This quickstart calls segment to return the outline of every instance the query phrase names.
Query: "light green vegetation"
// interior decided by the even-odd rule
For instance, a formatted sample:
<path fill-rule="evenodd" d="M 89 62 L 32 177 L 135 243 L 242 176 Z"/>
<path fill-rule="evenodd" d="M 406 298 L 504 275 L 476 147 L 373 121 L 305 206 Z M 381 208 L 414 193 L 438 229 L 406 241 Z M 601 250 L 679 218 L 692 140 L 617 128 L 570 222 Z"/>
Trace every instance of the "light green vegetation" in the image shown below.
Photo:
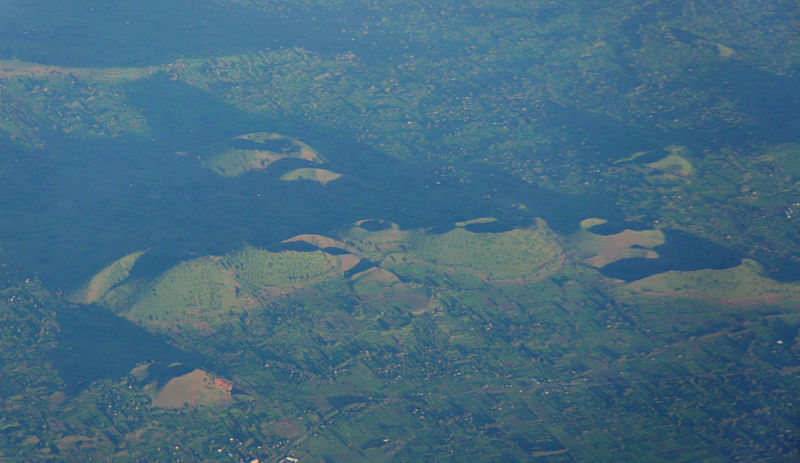
<path fill-rule="evenodd" d="M 741 50 L 736 57 L 749 64 L 784 73 L 798 54 L 787 44 L 796 42 L 787 21 L 778 22 L 758 8 L 744 7 L 748 17 L 767 22 L 788 46 L 779 46 L 777 41 L 737 15 L 718 11 L 724 7 L 708 5 L 694 14 L 675 12 L 659 18 L 658 24 L 643 24 L 637 31 L 637 43 L 631 46 L 626 28 L 649 14 L 642 5 L 626 3 L 623 14 L 614 14 L 615 9 L 588 12 L 578 3 L 554 13 L 548 20 L 534 28 L 520 17 L 546 9 L 541 5 L 505 5 L 497 9 L 506 13 L 495 16 L 481 26 L 460 24 L 459 17 L 437 22 L 435 28 L 418 31 L 419 46 L 437 49 L 458 37 L 474 46 L 473 53 L 430 56 L 411 47 L 398 58 L 403 64 L 380 68 L 356 52 L 320 53 L 304 48 L 268 49 L 193 63 L 177 71 L 178 78 L 206 88 L 220 89 L 228 101 L 250 111 L 282 110 L 306 119 L 334 126 L 344 125 L 361 134 L 367 144 L 397 156 L 412 158 L 416 152 L 443 159 L 454 159 L 457 147 L 465 148 L 458 156 L 487 157 L 526 177 L 553 182 L 568 174 L 571 187 L 583 184 L 580 170 L 568 167 L 580 155 L 575 151 L 559 152 L 559 160 L 548 155 L 542 146 L 554 141 L 556 133 L 545 124 L 543 101 L 548 97 L 567 107 L 607 113 L 616 120 L 635 124 L 647 115 L 657 127 L 694 127 L 713 121 L 741 119 L 741 113 L 722 92 L 674 87 L 684 78 L 687 66 L 721 60 L 716 45 L 699 46 L 697 40 L 678 37 L 673 31 L 686 31 Z M 430 25 L 421 11 L 363 23 L 365 36 L 394 27 L 407 27 L 406 20 Z M 753 53 L 746 39 L 755 33 L 770 53 Z M 503 99 L 491 97 L 518 88 L 526 88 L 525 98 Z M 518 72 L 518 80 L 512 84 L 494 79 L 500 72 Z M 477 100 L 464 92 L 464 83 L 483 91 Z M 484 26 L 500 32 L 501 37 L 486 38 Z M 498 42 L 503 44 L 503 54 L 488 53 Z M 432 122 L 436 138 L 425 130 L 428 121 Z M 538 60 L 536 66 L 516 67 L 532 59 Z M 458 69 L 459 78 L 451 82 L 451 69 Z M 620 75 L 634 73 L 635 79 L 620 79 Z M 720 23 L 731 24 L 731 28 L 720 28 Z"/>
<path fill-rule="evenodd" d="M 204 155 L 203 165 L 221 175 L 231 177 L 235 177 L 250 171 L 266 170 L 270 164 L 281 159 L 292 158 L 302 159 L 310 162 L 321 163 L 322 159 L 310 146 L 298 140 L 278 134 L 270 133 L 253 133 L 236 137 L 236 139 L 250 141 L 258 144 L 277 143 L 282 142 L 286 144 L 278 151 L 267 149 L 248 149 L 228 147 L 210 149 L 208 154 Z M 331 180 L 331 174 L 321 174 L 320 178 Z"/>
<path fill-rule="evenodd" d="M 487 18 L 482 26 L 462 24 L 458 14 L 449 15 L 434 28 L 416 31 L 421 49 L 470 42 L 475 48 L 472 53 L 427 54 L 409 49 L 394 56 L 402 65 L 381 66 L 355 51 L 325 53 L 298 46 L 267 48 L 180 59 L 147 67 L 111 69 L 108 74 L 127 76 L 145 69 L 163 70 L 174 80 L 207 91 L 237 107 L 254 113 L 283 114 L 314 124 L 345 128 L 380 152 L 412 160 L 419 156 L 451 161 L 484 158 L 525 179 L 570 192 L 591 192 L 595 179 L 587 175 L 589 166 L 602 168 L 600 161 L 585 162 L 580 146 L 596 136 L 592 133 L 571 138 L 548 125 L 545 101 L 553 101 L 580 114 L 603 114 L 636 130 L 644 125 L 661 130 L 743 125 L 749 121 L 745 105 L 738 105 L 736 90 L 730 95 L 720 86 L 698 84 L 716 79 L 716 74 L 698 75 L 717 64 L 728 62 L 717 43 L 736 50 L 735 61 L 776 76 L 790 75 L 800 54 L 792 18 L 779 22 L 780 15 L 749 2 L 732 13 L 717 0 L 696 7 L 674 8 L 655 23 L 638 24 L 642 17 L 651 17 L 646 7 L 631 2 L 607 10 L 587 12 L 581 3 L 556 11 L 534 29 L 527 19 L 547 9 L 541 4 L 497 6 L 507 14 Z M 43 147 L 45 142 L 36 128 L 106 137 L 132 136 L 149 140 L 152 134 L 144 117 L 131 107 L 116 80 L 103 81 L 102 68 L 74 68 L 78 85 L 43 66 L 35 74 L 11 75 L 0 105 L 7 121 L 0 124 L 17 142 Z M 620 204 L 631 219 L 664 215 L 669 222 L 696 229 L 703 227 L 673 213 L 671 204 L 661 204 L 608 175 L 603 185 L 625 185 Z M 773 231 L 740 228 L 733 217 L 720 218 L 728 223 L 701 236 L 742 246 L 749 232 L 773 249 L 786 247 L 789 231 L 782 226 Z M 396 13 L 396 17 L 361 23 L 365 36 L 394 33 L 393 28 L 407 29 L 408 24 L 430 24 L 423 12 Z M 729 149 L 736 160 L 748 160 L 753 146 Z M 27 72 L 40 65 L 8 62 Z M 503 80 L 504 71 L 518 76 L 513 83 Z M 690 159 L 693 166 L 708 165 L 699 156 Z M 488 28 L 502 34 L 494 39 L 485 35 Z M 719 171 L 714 167 L 703 175 L 715 176 Z M 496 44 L 503 43 L 503 53 L 495 53 Z M 557 142 L 575 138 L 574 146 Z M 681 173 L 685 165 L 678 163 L 672 167 Z M 657 184 L 660 191 L 676 185 Z M 366 10 L 380 5 L 364 2 Z M 217 168 L 232 173 L 242 169 Z M 326 2 L 308 2 L 318 7 Z M 537 66 L 526 64 L 536 58 Z M 748 169 L 735 172 L 741 177 Z M 251 9 L 256 2 L 245 2 Z"/>
<path fill-rule="evenodd" d="M 596 234 L 587 229 L 605 223 L 605 219 L 590 218 L 582 221 L 580 229 L 569 236 L 568 242 L 577 249 L 579 258 L 586 264 L 597 268 L 601 268 L 610 263 L 621 259 L 638 257 L 645 258 L 657 258 L 658 254 L 650 248 L 666 243 L 663 231 L 657 230 L 643 230 L 639 231 L 627 229 L 617 234 L 606 236 Z"/>
<path fill-rule="evenodd" d="M 394 274 L 382 268 L 373 267 L 353 276 L 353 288 L 358 294 L 365 295 L 386 296 L 391 290 L 392 286 L 402 287 L 399 278 Z"/>
<path fill-rule="evenodd" d="M 127 318 L 149 325 L 173 328 L 182 323 L 198 328 L 213 326 L 222 321 L 230 314 L 252 309 L 262 300 L 271 296 L 284 294 L 300 287 L 314 284 L 341 274 L 338 258 L 322 252 L 304 252 L 284 251 L 277 254 L 248 246 L 222 257 L 206 257 L 184 262 L 168 270 L 154 282 L 137 289 L 133 288 L 134 296 L 127 299 L 137 301 L 129 307 L 124 307 L 125 299 L 119 299 L 110 304 Z"/>
<path fill-rule="evenodd" d="M 695 169 L 691 162 L 686 158 L 689 154 L 689 148 L 679 145 L 670 145 L 663 148 L 668 153 L 668 155 L 656 161 L 645 164 L 648 168 L 668 174 L 683 176 L 689 176 L 693 174 Z M 612 164 L 623 164 L 630 163 L 643 156 L 650 153 L 646 151 L 640 151 L 622 159 L 617 160 Z"/>
<path fill-rule="evenodd" d="M 59 394 L 58 376 L 47 362 L 35 362 L 58 348 L 55 325 L 47 316 L 48 299 L 37 298 L 25 287 L 0 292 L 0 343 L 29 345 L 18 358 L 4 359 L 0 426 L 24 454 L 113 455 L 119 460 L 152 452 L 151 460 L 240 451 L 252 459 L 280 462 L 285 455 L 313 460 L 323 456 L 353 462 L 419 461 L 419 455 L 453 455 L 453 462 L 469 457 L 487 461 L 515 458 L 526 462 L 536 455 L 578 461 L 597 461 L 597 455 L 612 455 L 619 460 L 667 461 L 678 454 L 705 461 L 725 461 L 725 454 L 768 454 L 781 441 L 775 430 L 796 428 L 791 420 L 797 395 L 796 374 L 782 368 L 799 321 L 796 310 L 776 314 L 774 305 L 755 305 L 747 309 L 717 301 L 635 295 L 616 298 L 603 291 L 593 270 L 565 267 L 547 278 L 519 285 L 479 282 L 473 287 L 449 284 L 446 275 L 428 271 L 426 285 L 394 284 L 379 291 L 350 293 L 347 286 L 332 281 L 265 305 L 267 309 L 229 315 L 217 332 L 195 336 L 167 333 L 179 346 L 215 357 L 233 383 L 249 393 L 228 397 L 216 374 L 206 368 L 172 379 L 159 391 L 140 383 L 147 375 L 138 368 L 127 377 L 95 380 L 86 392 L 74 395 Z M 388 230 L 372 233 L 372 244 L 418 233 Z M 739 431 L 737 439 L 720 439 L 719 434 Z M 42 442 L 24 447 L 22 443 L 33 435 Z M 681 426 L 663 418 L 664 413 L 681 421 Z M 35 321 L 19 317 L 44 312 Z M 36 382 L 19 381 L 36 372 Z M 169 458 L 154 449 L 170 449 Z"/>
<path fill-rule="evenodd" d="M 373 268 L 356 275 L 355 289 L 357 294 L 387 300 L 387 294 L 398 291 L 405 294 L 397 300 L 409 299 L 411 289 L 401 284 L 396 274 L 422 279 L 427 272 L 441 272 L 459 280 L 476 282 L 485 281 L 526 282 L 545 277 L 561 268 L 564 256 L 555 236 L 541 220 L 531 227 L 499 233 L 472 233 L 460 227 L 442 235 L 432 235 L 419 231 L 402 231 L 396 228 L 375 232 L 355 232 L 353 228 L 344 240 L 347 245 L 359 250 L 360 254 L 331 255 L 321 251 L 307 252 L 286 251 L 275 253 L 248 246 L 222 257 L 206 257 L 184 262 L 168 270 L 155 281 L 148 284 L 133 281 L 117 290 L 126 297 L 108 297 L 105 302 L 127 318 L 149 325 L 173 328 L 183 325 L 200 329 L 216 326 L 230 314 L 252 310 L 265 300 L 292 293 L 301 288 L 311 288 L 326 281 L 337 281 L 364 256 L 378 262 L 382 268 Z M 428 303 L 426 297 L 411 304 L 415 310 L 424 310 Z M 351 239 L 360 234 L 358 241 Z"/>
<path fill-rule="evenodd" d="M 731 57 L 737 52 L 732 48 L 727 46 L 720 43 L 715 43 L 713 44 L 717 47 L 719 54 L 720 57 L 727 58 Z"/>
<path fill-rule="evenodd" d="M 314 181 L 319 183 L 325 185 L 332 181 L 339 179 L 342 175 L 338 173 L 323 169 L 311 168 L 300 168 L 287 172 L 280 177 L 280 180 L 287 181 L 294 181 L 303 180 Z"/>
<path fill-rule="evenodd" d="M 72 295 L 70 299 L 75 302 L 92 303 L 99 301 L 105 296 L 108 291 L 128 278 L 131 269 L 138 259 L 148 251 L 144 250 L 135 252 L 125 256 L 109 265 L 94 276 L 84 289 Z"/>
<path fill-rule="evenodd" d="M 260 150 L 228 149 L 213 155 L 204 162 L 204 166 L 223 176 L 234 177 L 252 170 L 265 170 L 269 165 L 277 160 L 284 158 L 282 155 L 268 151 Z"/>
<path fill-rule="evenodd" d="M 89 68 L 46 65 L 13 59 L 0 60 L 0 80 L 6 80 L 16 77 L 36 77 L 71 76 L 75 78 L 102 83 L 121 83 L 150 76 L 154 72 L 163 68 L 161 67 L 122 67 L 100 68 Z"/>
<path fill-rule="evenodd" d="M 492 280 L 529 280 L 544 276 L 560 268 L 563 256 L 562 251 L 553 234 L 540 222 L 538 227 L 527 229 L 519 229 L 501 233 L 474 233 L 464 230 L 456 229 L 442 235 L 422 236 L 411 254 L 431 265 L 471 272 Z"/>
<path fill-rule="evenodd" d="M 744 259 L 741 265 L 730 269 L 718 270 L 672 271 L 655 275 L 623 285 L 619 289 L 621 294 L 628 297 L 643 296 L 654 298 L 663 297 L 676 297 L 695 298 L 701 300 L 709 300 L 737 306 L 768 305 L 776 305 L 797 306 L 800 302 L 800 283 L 780 283 L 766 277 L 763 267 L 751 259 Z"/>
<path fill-rule="evenodd" d="M 479 224 L 496 222 L 498 219 L 491 217 L 484 217 L 464 221 L 456 222 L 455 225 L 459 227 L 464 227 L 468 225 L 475 224 Z"/>
<path fill-rule="evenodd" d="M 800 185 L 800 149 L 796 143 L 766 144 L 758 148 L 749 156 L 738 155 L 736 150 L 728 148 L 691 157 L 695 172 L 687 177 L 674 175 L 648 174 L 647 168 L 629 163 L 610 173 L 608 182 L 627 184 L 618 200 L 620 206 L 631 211 L 631 219 L 639 221 L 650 221 L 654 216 L 658 221 L 657 227 L 682 230 L 731 248 L 748 252 L 751 257 L 765 264 L 769 270 L 775 270 L 766 263 L 778 256 L 789 258 L 796 246 L 799 231 L 795 223 L 786 217 L 787 209 L 798 210 L 794 203 L 800 203 L 798 193 Z"/>
<path fill-rule="evenodd" d="M 563 252 L 554 235 L 541 220 L 532 226 L 500 233 L 474 233 L 460 228 L 438 235 L 415 231 L 408 232 L 394 229 L 365 234 L 354 229 L 349 232 L 349 236 L 361 238 L 353 244 L 373 260 L 381 262 L 381 266 L 396 273 L 421 277 L 427 271 L 454 272 L 470 279 L 505 280 L 530 280 L 542 277 L 559 269 L 563 261 Z M 486 222 L 479 219 L 478 223 Z"/>
<path fill-rule="evenodd" d="M 650 168 L 663 171 L 667 173 L 671 173 L 682 176 L 688 176 L 694 173 L 694 168 L 690 162 L 682 156 L 675 154 L 671 154 L 655 162 L 646 164 Z"/>
<path fill-rule="evenodd" d="M 127 318 L 149 326 L 155 324 L 162 327 L 175 328 L 176 323 L 187 321 L 194 322 L 197 327 L 207 326 L 209 322 L 215 322 L 223 314 L 227 314 L 232 311 L 239 312 L 249 305 L 248 301 L 240 299 L 237 294 L 237 282 L 232 272 L 226 270 L 220 263 L 220 258 L 206 257 L 182 263 L 170 269 L 150 285 L 143 288 L 139 298 L 131 307 L 115 307 L 116 311 L 120 312 Z"/>
<path fill-rule="evenodd" d="M 337 247 L 342 248 L 346 247 L 344 244 L 330 237 L 316 234 L 301 234 L 285 240 L 282 243 L 287 243 L 301 241 L 311 244 L 321 249 L 328 247 Z"/>
<path fill-rule="evenodd" d="M 646 151 L 639 151 L 641 152 L 636 152 L 629 156 L 625 158 L 619 159 L 615 161 L 614 160 L 614 164 L 617 164 L 629 162 L 633 161 L 638 158 L 647 154 L 649 153 Z"/>
<path fill-rule="evenodd" d="M 359 254 L 364 256 L 373 261 L 378 262 L 382 260 L 385 254 L 403 249 L 411 238 L 413 231 L 401 230 L 397 224 L 391 224 L 390 228 L 374 232 L 370 232 L 360 227 L 353 227 L 342 233 L 340 240 L 349 248 L 356 250 Z"/>
<path fill-rule="evenodd" d="M 589 218 L 581 220 L 579 224 L 582 230 L 588 230 L 595 226 L 602 225 L 608 223 L 607 219 L 599 218 L 591 217 L 593 218 Z"/>
<path fill-rule="evenodd" d="M 705 462 L 797 460 L 800 307 L 795 286 L 765 279 L 761 268 L 747 260 L 732 270 L 665 273 L 629 284 L 609 280 L 572 259 L 599 266 L 627 257 L 653 257 L 666 229 L 688 231 L 766 262 L 775 256 L 797 259 L 798 227 L 788 210 L 800 207 L 800 157 L 796 137 L 796 103 L 781 105 L 797 86 L 800 10 L 791 2 L 696 0 L 683 3 L 626 1 L 612 2 L 488 0 L 436 2 L 238 0 L 198 4 L 197 16 L 167 15 L 159 2 L 123 5 L 100 30 L 105 34 L 81 54 L 148 61 L 136 34 L 113 35 L 148 22 L 139 9 L 170 19 L 164 37 L 180 39 L 211 10 L 285 18 L 298 41 L 263 37 L 244 44 L 227 40 L 230 29 L 195 36 L 214 49 L 183 44 L 152 61 L 162 81 L 140 78 L 147 68 L 61 68 L 19 63 L 0 80 L 0 141 L 17 150 L 1 159 L 5 195 L 0 195 L 6 252 L 27 231 L 55 230 L 30 246 L 43 273 L 62 248 L 40 243 L 70 231 L 62 225 L 97 212 L 97 228 L 154 220 L 169 244 L 175 222 L 152 211 L 192 209 L 181 193 L 210 193 L 190 175 L 159 176 L 163 152 L 184 151 L 225 176 L 270 168 L 282 156 L 303 157 L 304 144 L 284 150 L 254 146 L 283 140 L 265 132 L 214 142 L 261 127 L 249 121 L 280 120 L 272 130 L 311 138 L 323 154 L 350 143 L 377 172 L 383 156 L 435 168 L 473 164 L 541 186 L 570 210 L 592 195 L 624 218 L 653 228 L 604 237 L 585 230 L 603 219 L 584 221 L 584 231 L 558 238 L 542 224 L 501 233 L 472 233 L 460 227 L 440 236 L 403 228 L 403 214 L 385 214 L 401 225 L 373 233 L 356 227 L 334 237 L 352 256 L 267 251 L 249 248 L 181 263 L 151 281 L 129 281 L 118 268 L 98 280 L 99 302 L 139 324 L 104 322 L 92 333 L 136 331 L 138 343 L 117 342 L 116 335 L 66 362 L 63 358 L 92 341 L 85 323 L 67 330 L 71 319 L 96 307 L 71 307 L 9 273 L 0 305 L 0 461 L 176 461 L 221 460 L 374 462 L 389 461 Z M 183 377 L 165 409 L 136 379 L 112 368 L 156 339 L 203 356 L 193 382 Z M 62 24 L 97 25 L 84 8 L 30 8 L 21 0 L 11 0 L 10 20 L 31 11 L 44 20 L 3 50 L 24 51 L 34 37 L 47 37 Z M 220 407 L 183 409 L 192 388 L 223 372 L 245 390 Z M 487 198 L 477 217 L 514 203 L 536 215 L 537 202 L 498 185 L 474 184 Z M 87 251 L 155 239 L 133 226 L 100 236 L 77 237 Z M 670 143 L 690 143 L 692 151 L 669 150 L 661 160 L 646 166 L 637 154 L 655 152 Z M 78 184 L 93 167 L 132 183 Z M 274 178 L 209 179 L 213 187 L 245 187 Z M 344 279 L 344 269 L 362 256 L 380 265 Z M 221 194 L 220 207 L 200 219 L 237 221 Z M 344 225 L 333 220 L 301 231 L 326 234 Z M 144 191 L 143 179 L 154 201 L 105 192 Z M 70 370 L 79 374 L 78 392 L 65 392 Z M 214 119 L 219 110 L 232 108 L 244 116 Z M 128 169 L 113 169 L 117 156 L 126 156 Z M 127 199 L 141 212 L 117 211 Z M 277 183 L 283 190 L 324 189 Z M 94 28 L 75 27 L 75 36 L 85 38 Z M 38 210 L 62 223 L 36 220 Z"/>
<path fill-rule="evenodd" d="M 46 146 L 44 134 L 51 131 L 79 139 L 91 139 L 95 137 L 114 139 L 130 136 L 146 137 L 152 134 L 149 124 L 138 108 L 128 102 L 124 93 L 118 86 L 101 82 L 78 80 L 67 74 L 57 73 L 52 75 L 48 73 L 10 77 L 7 82 L 0 77 L 0 88 L 3 96 L 0 100 L 0 130 L 6 132 L 11 140 L 26 147 L 42 148 Z"/>
<path fill-rule="evenodd" d="M 305 252 L 285 251 L 278 253 L 270 252 L 248 246 L 225 257 L 221 260 L 221 265 L 236 275 L 237 280 L 259 288 L 275 288 L 279 290 L 287 290 L 295 285 L 306 284 L 312 284 L 333 277 L 337 275 L 337 261 L 323 251 Z"/>

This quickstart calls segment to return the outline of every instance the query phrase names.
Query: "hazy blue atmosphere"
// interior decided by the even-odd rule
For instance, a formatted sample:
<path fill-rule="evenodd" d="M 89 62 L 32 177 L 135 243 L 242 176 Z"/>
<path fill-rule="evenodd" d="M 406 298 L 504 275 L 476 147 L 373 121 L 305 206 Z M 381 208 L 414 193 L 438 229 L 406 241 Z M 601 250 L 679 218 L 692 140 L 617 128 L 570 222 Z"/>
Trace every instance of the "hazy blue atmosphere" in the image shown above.
<path fill-rule="evenodd" d="M 418 461 L 667 462 L 791 462 L 800 456 L 800 7 L 794 1 L 584 2 L 515 1 L 229 0 L 118 2 L 0 0 L 0 410 L 0 461 L 58 461 L 414 462 Z"/>

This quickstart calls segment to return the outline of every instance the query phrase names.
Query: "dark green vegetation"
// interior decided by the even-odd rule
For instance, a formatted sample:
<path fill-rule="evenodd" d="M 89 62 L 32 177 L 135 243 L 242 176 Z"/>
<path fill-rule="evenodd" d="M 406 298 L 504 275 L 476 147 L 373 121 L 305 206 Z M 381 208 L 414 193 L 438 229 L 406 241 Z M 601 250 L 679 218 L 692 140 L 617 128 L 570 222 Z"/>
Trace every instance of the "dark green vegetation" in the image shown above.
<path fill-rule="evenodd" d="M 289 1 L 53 2 L 9 0 L 0 16 L 0 446 L 2 461 L 283 461 L 349 462 L 354 461 L 795 461 L 800 455 L 800 227 L 800 8 L 790 1 L 589 2 L 583 1 Z"/>

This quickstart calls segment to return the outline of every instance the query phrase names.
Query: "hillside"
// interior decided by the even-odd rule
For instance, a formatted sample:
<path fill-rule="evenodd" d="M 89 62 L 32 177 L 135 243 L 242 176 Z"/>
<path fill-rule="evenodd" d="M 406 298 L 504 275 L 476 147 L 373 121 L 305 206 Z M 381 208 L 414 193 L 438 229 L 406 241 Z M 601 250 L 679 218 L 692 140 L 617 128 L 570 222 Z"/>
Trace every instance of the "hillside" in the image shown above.
<path fill-rule="evenodd" d="M 0 461 L 295 462 L 791 462 L 800 459 L 800 9 L 798 2 L 743 0 L 638 1 L 452 0 L 174 0 L 163 2 L 2 0 L 0 25 Z"/>

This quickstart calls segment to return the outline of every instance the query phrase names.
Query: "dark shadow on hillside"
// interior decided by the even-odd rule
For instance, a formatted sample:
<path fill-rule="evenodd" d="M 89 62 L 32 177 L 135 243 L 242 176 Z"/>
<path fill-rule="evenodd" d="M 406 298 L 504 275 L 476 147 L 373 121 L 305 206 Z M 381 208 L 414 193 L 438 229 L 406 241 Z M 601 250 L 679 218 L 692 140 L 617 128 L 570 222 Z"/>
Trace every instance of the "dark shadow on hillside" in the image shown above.
<path fill-rule="evenodd" d="M 606 276 L 627 281 L 632 281 L 668 271 L 686 271 L 706 269 L 723 269 L 735 267 L 741 263 L 742 254 L 731 250 L 699 237 L 675 230 L 665 230 L 666 243 L 652 248 L 660 256 L 656 259 L 638 258 L 629 258 L 616 261 L 601 268 L 600 272 Z"/>
<path fill-rule="evenodd" d="M 202 367 L 208 362 L 199 355 L 183 351 L 167 343 L 163 339 L 148 332 L 142 328 L 103 309 L 95 306 L 77 306 L 60 310 L 55 317 L 60 327 L 57 334 L 58 348 L 50 353 L 49 360 L 66 385 L 66 393 L 78 393 L 97 379 L 118 379 L 124 377 L 138 364 L 145 362 L 163 362 L 168 364 L 178 362 L 195 367 Z"/>
<path fill-rule="evenodd" d="M 0 220 L 0 236 L 14 262 L 56 287 L 71 290 L 86 282 L 95 273 L 118 258 L 137 250 L 150 249 L 132 270 L 131 278 L 154 276 L 180 261 L 209 254 L 219 255 L 246 243 L 264 247 L 301 233 L 326 233 L 364 218 L 392 221 L 406 228 L 441 226 L 476 217 L 493 216 L 511 225 L 526 225 L 532 216 L 541 216 L 558 230 L 574 227 L 579 220 L 601 209 L 608 218 L 615 215 L 601 198 L 575 198 L 545 190 L 483 165 L 471 166 L 471 183 L 462 183 L 456 178 L 441 178 L 434 163 L 410 164 L 396 160 L 355 141 L 355 136 L 327 128 L 245 113 L 200 90 L 161 75 L 128 85 L 129 101 L 146 116 L 156 139 L 121 143 L 104 140 L 55 140 L 62 149 L 57 157 L 40 158 L 21 149 L 18 164 L 12 164 L 8 175 L 30 177 L 22 184 L 11 182 L 2 186 L 3 198 L 17 197 Z M 330 160 L 330 168 L 346 175 L 326 187 L 312 182 L 279 182 L 280 169 L 293 167 L 291 162 L 276 164 L 274 171 L 247 173 L 235 178 L 222 177 L 204 168 L 192 151 L 252 130 L 278 132 L 305 140 Z M 520 202 L 528 204 L 527 212 L 510 206 Z M 14 185 L 22 191 L 4 191 Z M 188 155 L 178 156 L 175 151 L 188 151 Z"/>
<path fill-rule="evenodd" d="M 127 86 L 128 99 L 147 119 L 156 139 L 122 143 L 105 140 L 76 141 L 58 140 L 59 156 L 43 158 L 20 156 L 22 163 L 13 165 L 9 175 L 32 175 L 25 184 L 39 186 L 14 193 L 21 201 L 9 204 L 6 215 L 0 218 L 0 237 L 14 261 L 56 287 L 71 290 L 87 282 L 90 277 L 111 262 L 137 250 L 150 249 L 134 267 L 130 278 L 143 278 L 156 275 L 180 261 L 206 255 L 220 255 L 245 243 L 266 247 L 300 233 L 330 234 L 363 218 L 396 222 L 401 228 L 446 228 L 459 221 L 492 216 L 508 226 L 526 226 L 534 216 L 543 218 L 556 232 L 570 232 L 586 217 L 601 216 L 613 221 L 623 219 L 614 208 L 615 197 L 598 195 L 572 196 L 545 189 L 484 164 L 461 164 L 469 180 L 439 174 L 441 165 L 431 162 L 408 163 L 395 159 L 356 141 L 356 136 L 333 128 L 245 113 L 201 90 L 159 75 Z M 280 172 L 293 166 L 292 162 L 277 163 L 265 172 L 250 172 L 234 178 L 222 177 L 203 167 L 195 153 L 207 146 L 252 131 L 278 132 L 306 141 L 330 162 L 326 167 L 345 175 L 325 186 L 312 182 L 280 182 Z M 2 184 L 0 198 L 9 197 Z"/>
<path fill-rule="evenodd" d="M 737 109 L 744 112 L 752 119 L 753 123 L 738 124 L 729 130 L 740 133 L 738 138 L 744 138 L 772 143 L 794 142 L 800 128 L 800 73 L 794 72 L 792 77 L 777 75 L 737 61 L 731 61 L 720 65 L 709 73 L 709 78 L 705 85 L 721 85 L 730 100 L 737 102 Z"/>
<path fill-rule="evenodd" d="M 158 72 L 150 78 L 132 82 L 125 86 L 127 101 L 141 110 L 152 130 L 154 147 L 164 150 L 189 150 L 207 145 L 235 136 L 280 124 L 278 120 L 246 113 L 202 90 L 180 81 L 171 80 L 165 72 Z"/>

